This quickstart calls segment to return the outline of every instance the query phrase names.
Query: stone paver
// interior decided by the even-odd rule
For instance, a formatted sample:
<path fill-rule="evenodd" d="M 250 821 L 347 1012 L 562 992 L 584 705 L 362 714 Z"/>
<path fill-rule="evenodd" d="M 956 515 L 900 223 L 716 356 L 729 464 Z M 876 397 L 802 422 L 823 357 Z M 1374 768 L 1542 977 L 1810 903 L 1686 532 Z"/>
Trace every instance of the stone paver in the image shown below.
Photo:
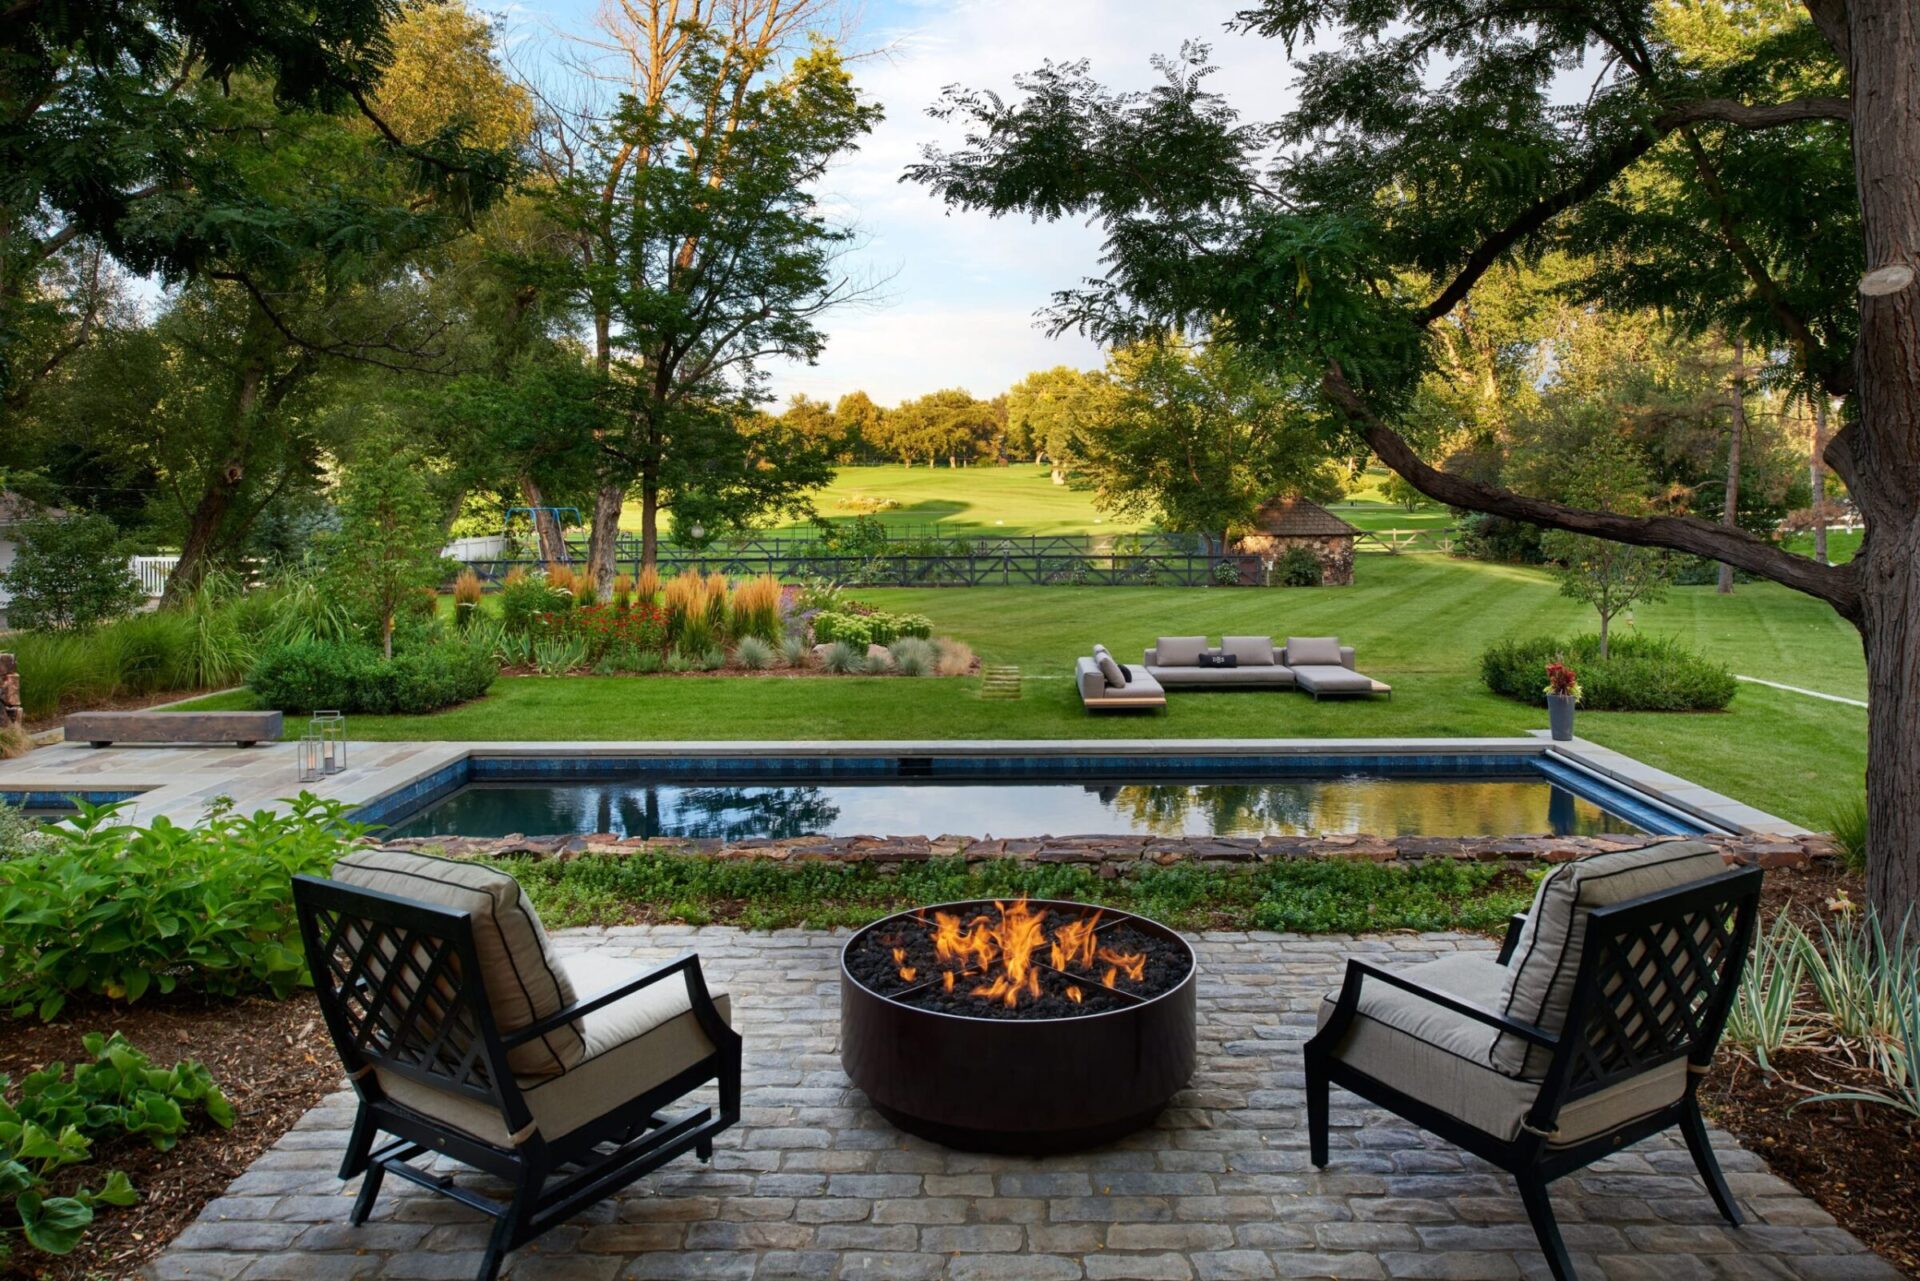
<path fill-rule="evenodd" d="M 562 950 L 597 948 L 658 961 L 697 947 L 715 984 L 730 991 L 746 1045 L 744 1121 L 721 1140 L 710 1167 L 684 1158 L 510 1257 L 507 1277 L 612 1281 L 804 1278 L 808 1281 L 1132 1281 L 1315 1277 L 1514 1281 L 1546 1275 L 1509 1178 L 1481 1162 L 1336 1089 L 1332 1166 L 1316 1172 L 1307 1161 L 1300 1045 L 1349 951 L 1404 963 L 1486 943 L 1452 933 L 1357 939 L 1220 932 L 1199 938 L 1201 1063 L 1193 1083 L 1153 1129 L 1097 1151 L 1039 1160 L 952 1152 L 893 1131 L 849 1084 L 838 1062 L 836 935 L 656 927 L 560 932 Z M 481 1215 L 391 1179 L 369 1225 L 345 1227 L 352 1191 L 330 1175 L 353 1111 L 350 1093 L 327 1098 L 230 1187 L 147 1273 L 155 1281 L 268 1281 L 272 1278 L 469 1278 L 484 1238 Z M 1735 1231 L 1720 1222 L 1676 1137 L 1650 1139 L 1554 1186 L 1569 1247 L 1585 1281 L 1897 1278 L 1898 1274 L 1721 1132 L 1713 1140 L 1751 1225 Z"/>

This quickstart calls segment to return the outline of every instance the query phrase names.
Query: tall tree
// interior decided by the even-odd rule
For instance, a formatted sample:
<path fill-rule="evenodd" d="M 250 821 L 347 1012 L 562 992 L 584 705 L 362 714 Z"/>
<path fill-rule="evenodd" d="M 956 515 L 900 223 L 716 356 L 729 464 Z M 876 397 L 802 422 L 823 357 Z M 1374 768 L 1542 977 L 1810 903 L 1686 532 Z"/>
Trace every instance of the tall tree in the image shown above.
<path fill-rule="evenodd" d="M 1054 484 L 1065 484 L 1073 463 L 1071 443 L 1075 432 L 1092 426 L 1096 407 L 1104 403 L 1105 375 L 1099 372 L 1085 372 L 1059 365 L 1051 369 L 1032 372 L 1007 392 L 1009 446 L 1033 457 L 1033 462 L 1048 461 L 1052 464 Z"/>
<path fill-rule="evenodd" d="M 1110 391 L 1090 423 L 1074 428 L 1069 448 L 1080 469 L 1093 481 L 1097 506 L 1118 517 L 1149 518 L 1172 531 L 1200 533 L 1223 551 L 1232 528 L 1245 525 L 1261 505 L 1277 495 L 1297 493 L 1309 484 L 1325 457 L 1324 444 L 1300 397 L 1258 356 L 1221 337 L 1200 347 L 1176 336 L 1160 336 L 1114 350 L 1106 373 Z"/>
<path fill-rule="evenodd" d="M 839 17 L 838 0 L 632 0 L 604 9 L 598 50 L 609 53 L 612 69 L 597 64 L 586 78 L 612 82 L 619 94 L 616 110 L 603 112 L 593 104 L 551 111 L 541 150 L 542 167 L 566 198 L 560 218 L 573 232 L 575 294 L 591 331 L 596 368 L 630 390 L 628 421 L 597 440 L 606 461 L 594 502 L 588 569 L 600 595 L 610 592 L 621 511 L 631 495 L 640 499 L 643 561 L 657 555 L 659 511 L 672 490 L 715 466 L 692 456 L 681 469 L 673 457 L 696 440 L 726 447 L 728 431 L 677 432 L 671 417 L 683 405 L 706 425 L 751 423 L 756 362 L 771 355 L 813 359 L 824 341 L 813 319 L 858 291 L 833 272 L 834 251 L 846 236 L 820 217 L 806 189 L 830 159 L 849 150 L 878 118 L 878 109 L 859 101 L 831 45 L 808 45 Z M 745 400 L 715 413 L 715 397 Z M 735 270 L 751 263 L 751 279 Z"/>
<path fill-rule="evenodd" d="M 1738 526 L 1742 453 L 1747 433 L 1745 347 L 1743 340 L 1737 335 L 1732 338 L 1733 369 L 1728 380 L 1728 419 L 1726 463 L 1721 523 L 1731 529 Z M 1722 561 L 1719 568 L 1716 589 L 1720 595 L 1733 593 L 1735 570 L 1733 564 Z"/>
<path fill-rule="evenodd" d="M 1204 85 L 1204 51 L 1164 64 L 1164 83 L 1144 93 L 1110 94 L 1078 65 L 1047 67 L 1023 80 L 1017 99 L 954 90 L 941 109 L 971 126 L 959 149 L 931 152 L 911 173 L 963 207 L 1099 218 L 1109 231 L 1105 277 L 1061 296 L 1056 320 L 1110 336 L 1224 316 L 1241 340 L 1317 366 L 1320 395 L 1342 429 L 1427 494 L 1449 504 L 1591 535 L 1711 557 L 1824 599 L 1860 629 L 1869 669 L 1869 896 L 1893 920 L 1920 894 L 1920 664 L 1920 132 L 1920 9 L 1909 0 L 1812 0 L 1682 6 L 1609 0 L 1265 0 L 1241 15 L 1240 27 L 1294 47 L 1312 37 L 1326 50 L 1298 60 L 1299 105 L 1271 129 L 1248 125 Z M 1662 305 L 1702 329 L 1721 323 L 1755 344 L 1791 350 L 1802 379 L 1846 400 L 1845 424 L 1825 451 L 1869 524 L 1861 555 L 1830 567 L 1697 515 L 1604 513 L 1438 469 L 1399 428 L 1411 391 L 1432 360 L 1433 328 L 1471 297 L 1492 268 L 1559 244 L 1609 247 L 1575 285 L 1594 297 Z M 1706 8 L 1728 19 L 1709 43 L 1685 19 Z M 1594 78 L 1586 93 L 1560 95 L 1557 79 L 1576 66 Z"/>
<path fill-rule="evenodd" d="M 881 442 L 886 411 L 874 402 L 864 390 L 857 390 L 842 396 L 835 405 L 834 416 L 856 461 L 870 461 L 884 454 Z"/>

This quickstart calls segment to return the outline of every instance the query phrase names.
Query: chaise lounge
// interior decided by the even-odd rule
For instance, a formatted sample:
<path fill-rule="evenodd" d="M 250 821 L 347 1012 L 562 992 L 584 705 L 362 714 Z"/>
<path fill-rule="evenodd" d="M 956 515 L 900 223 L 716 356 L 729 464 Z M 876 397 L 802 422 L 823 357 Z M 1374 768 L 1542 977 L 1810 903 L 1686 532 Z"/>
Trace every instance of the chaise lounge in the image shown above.
<path fill-rule="evenodd" d="M 1117 663 L 1104 645 L 1095 644 L 1092 655 L 1079 658 L 1076 664 L 1076 687 L 1084 707 L 1089 710 L 1138 709 L 1162 708 L 1166 705 L 1165 690 L 1144 668 L 1130 668 Z"/>
<path fill-rule="evenodd" d="M 1322 696 L 1384 694 L 1391 698 L 1391 686 L 1355 671 L 1355 651 L 1353 647 L 1340 645 L 1336 637 L 1289 637 L 1287 644 L 1279 652 L 1279 661 L 1289 668 L 1297 687 L 1312 694 L 1317 702 Z"/>

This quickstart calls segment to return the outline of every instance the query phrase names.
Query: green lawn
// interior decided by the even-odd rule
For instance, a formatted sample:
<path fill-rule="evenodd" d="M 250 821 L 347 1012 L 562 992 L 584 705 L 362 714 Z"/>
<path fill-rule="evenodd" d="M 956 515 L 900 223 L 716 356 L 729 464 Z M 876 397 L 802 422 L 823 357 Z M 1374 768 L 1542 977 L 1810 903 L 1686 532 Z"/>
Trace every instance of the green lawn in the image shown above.
<path fill-rule="evenodd" d="M 976 679 L 705 677 L 503 679 L 483 701 L 424 717 L 355 717 L 354 736 L 381 739 L 781 739 L 1160 737 L 1344 737 L 1513 734 L 1544 726 L 1544 712 L 1495 697 L 1477 679 L 1477 655 L 1493 639 L 1586 627 L 1591 616 L 1559 595 L 1543 571 L 1421 555 L 1365 555 L 1352 588 L 1250 590 L 1123 588 L 872 589 L 856 595 L 884 607 L 927 613 L 939 633 L 968 641 L 987 662 L 1019 664 L 1027 684 L 1019 701 L 982 701 Z M 1818 826 L 1831 806 L 1858 792 L 1865 767 L 1864 710 L 1745 684 L 1728 713 L 1704 715 L 1581 713 L 1581 734 L 1795 821 Z M 1394 699 L 1317 703 L 1296 693 L 1193 692 L 1175 694 L 1163 715 L 1088 716 L 1080 709 L 1070 676 L 1073 659 L 1099 639 L 1126 662 L 1160 633 L 1336 634 L 1358 647 L 1360 668 L 1395 685 Z M 1745 674 L 1853 698 L 1865 697 L 1864 662 L 1855 633 L 1823 605 L 1774 585 L 1753 583 L 1724 598 L 1707 588 L 1675 588 L 1667 601 L 1637 610 L 1636 629 L 1675 637 Z M 222 696 L 221 705 L 245 705 L 246 694 Z"/>

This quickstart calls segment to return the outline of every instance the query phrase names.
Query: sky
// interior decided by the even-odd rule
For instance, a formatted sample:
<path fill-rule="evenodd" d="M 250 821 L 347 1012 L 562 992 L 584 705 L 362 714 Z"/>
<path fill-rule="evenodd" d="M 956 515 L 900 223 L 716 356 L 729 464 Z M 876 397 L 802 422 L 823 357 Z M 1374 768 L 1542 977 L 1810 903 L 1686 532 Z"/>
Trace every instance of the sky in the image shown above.
<path fill-rule="evenodd" d="M 875 53 L 855 63 L 855 81 L 887 114 L 856 154 L 836 167 L 820 194 L 833 215 L 853 224 L 860 238 L 847 270 L 879 286 L 875 302 L 830 313 L 823 322 L 830 341 L 818 363 L 769 365 L 773 390 L 780 401 L 801 393 L 828 401 L 860 388 L 884 405 L 953 386 L 990 398 L 1034 370 L 1061 364 L 1097 369 L 1104 361 L 1098 346 L 1075 334 L 1051 339 L 1037 320 L 1055 292 L 1099 271 L 1099 229 L 1072 220 L 1050 224 L 950 211 L 923 188 L 898 181 L 925 143 L 956 140 L 958 130 L 924 114 L 945 85 L 957 84 L 1011 94 L 1013 77 L 1050 60 L 1089 59 L 1095 76 L 1112 87 L 1141 88 L 1152 82 L 1151 56 L 1177 53 L 1184 39 L 1209 42 L 1220 69 L 1213 83 L 1249 119 L 1274 119 L 1290 105 L 1286 61 L 1279 43 L 1226 32 L 1223 25 L 1245 0 L 868 0 L 850 44 Z M 554 74 L 559 32 L 589 30 L 600 0 L 524 0 L 505 14 L 516 61 L 534 63 L 536 74 Z"/>

